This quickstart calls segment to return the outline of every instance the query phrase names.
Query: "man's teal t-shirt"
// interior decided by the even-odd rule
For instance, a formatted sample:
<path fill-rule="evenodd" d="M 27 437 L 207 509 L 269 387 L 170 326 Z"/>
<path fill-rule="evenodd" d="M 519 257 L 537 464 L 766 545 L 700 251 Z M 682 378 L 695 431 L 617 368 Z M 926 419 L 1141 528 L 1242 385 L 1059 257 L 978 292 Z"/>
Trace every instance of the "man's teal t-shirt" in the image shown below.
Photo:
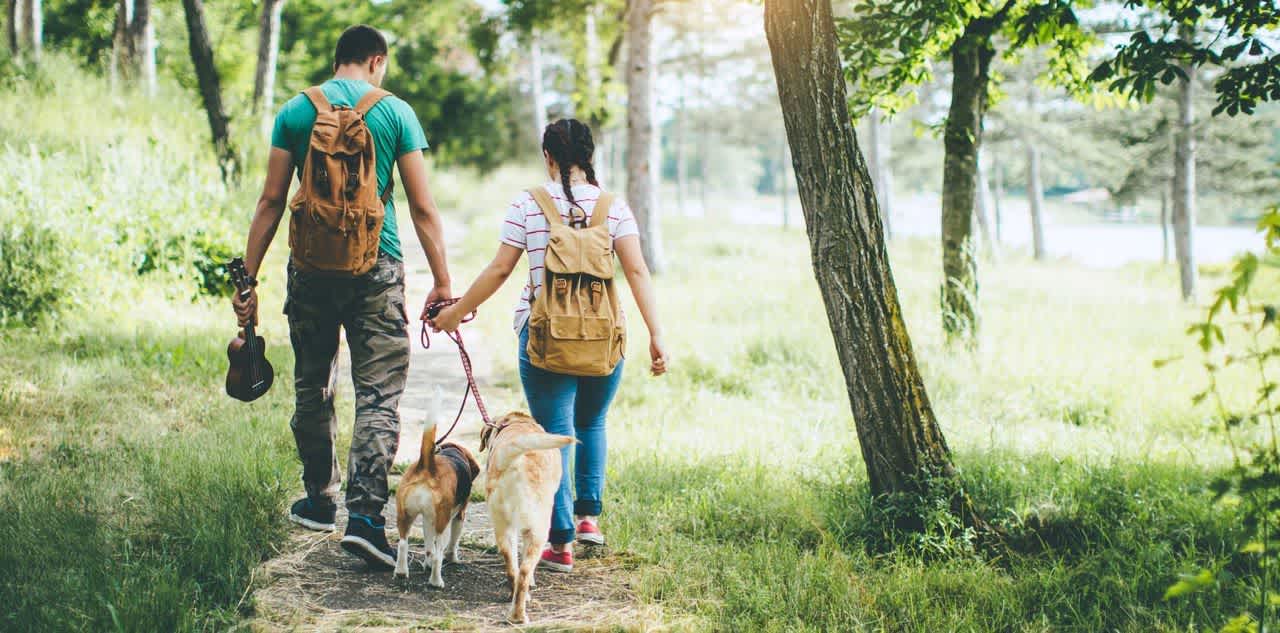
<path fill-rule="evenodd" d="M 365 121 L 374 139 L 376 151 L 376 170 L 379 193 L 384 192 L 392 175 L 396 159 L 410 151 L 421 151 L 429 147 L 424 132 L 412 108 L 404 101 L 393 95 L 382 98 L 366 115 Z M 273 146 L 291 152 L 297 170 L 301 170 L 309 145 L 311 132 L 316 116 L 316 109 L 305 94 L 299 94 L 285 103 L 275 119 L 271 141 Z M 332 79 L 322 84 L 322 90 L 332 106 L 354 107 L 365 93 L 374 88 L 369 82 L 347 79 Z M 380 237 L 380 249 L 397 260 L 403 261 L 393 202 L 388 199 L 385 218 Z"/>

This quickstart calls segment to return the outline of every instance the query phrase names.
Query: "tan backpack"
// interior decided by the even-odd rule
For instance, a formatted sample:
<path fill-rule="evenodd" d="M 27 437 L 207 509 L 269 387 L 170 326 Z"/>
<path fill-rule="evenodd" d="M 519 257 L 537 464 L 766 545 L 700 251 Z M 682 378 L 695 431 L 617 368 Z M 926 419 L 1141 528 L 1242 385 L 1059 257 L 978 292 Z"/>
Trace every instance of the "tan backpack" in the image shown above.
<path fill-rule="evenodd" d="M 298 270 L 356 276 L 369 272 L 376 263 L 386 204 L 394 188 L 394 175 L 381 197 L 377 191 L 376 154 L 374 139 L 364 121 L 366 113 L 390 92 L 376 88 L 369 90 L 353 108 L 332 106 L 317 85 L 303 92 L 318 110 L 308 150 L 300 175 L 300 189 L 290 204 L 291 213 L 289 239 L 292 263 Z"/>
<path fill-rule="evenodd" d="M 625 331 L 614 286 L 613 242 L 606 222 L 613 195 L 602 192 L 595 206 L 590 224 L 578 229 L 563 224 L 559 212 L 545 188 L 537 187 L 529 190 L 547 220 L 550 232 L 548 245 L 545 252 L 544 285 L 533 301 L 529 325 L 527 353 L 533 366 L 558 373 L 579 376 L 604 376 L 612 373 L 625 351 Z M 571 216 L 580 212 L 585 221 L 585 213 L 571 207 Z"/>

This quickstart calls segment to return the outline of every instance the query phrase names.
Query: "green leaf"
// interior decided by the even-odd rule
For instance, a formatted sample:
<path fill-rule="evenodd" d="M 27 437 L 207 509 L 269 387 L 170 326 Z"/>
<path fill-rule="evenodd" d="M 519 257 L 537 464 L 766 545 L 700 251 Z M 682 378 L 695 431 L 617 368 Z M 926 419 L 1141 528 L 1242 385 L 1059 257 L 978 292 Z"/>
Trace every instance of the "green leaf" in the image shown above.
<path fill-rule="evenodd" d="M 1168 588 L 1164 595 L 1164 599 L 1168 600 L 1202 590 L 1212 585 L 1214 581 L 1214 574 L 1208 570 L 1202 570 L 1194 575 L 1183 575 L 1178 582 Z"/>

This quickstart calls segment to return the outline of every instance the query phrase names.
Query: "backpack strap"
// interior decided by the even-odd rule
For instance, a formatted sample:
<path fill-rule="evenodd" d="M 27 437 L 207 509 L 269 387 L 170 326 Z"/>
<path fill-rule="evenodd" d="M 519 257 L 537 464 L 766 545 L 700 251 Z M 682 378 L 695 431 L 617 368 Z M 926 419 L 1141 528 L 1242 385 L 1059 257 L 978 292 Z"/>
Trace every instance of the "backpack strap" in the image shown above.
<path fill-rule="evenodd" d="M 375 87 L 364 94 L 354 107 L 354 111 L 363 118 L 375 105 L 385 97 L 390 96 L 391 92 Z"/>
<path fill-rule="evenodd" d="M 381 203 L 384 207 L 391 198 L 395 188 L 395 165 L 393 165 L 389 177 L 389 181 L 381 197 L 380 196 Z"/>
<path fill-rule="evenodd" d="M 317 113 L 324 113 L 333 110 L 332 106 L 323 92 L 320 86 L 313 86 L 303 91 L 317 111 Z"/>
<path fill-rule="evenodd" d="M 528 190 L 537 204 L 550 225 L 563 225 L 559 211 L 551 197 L 544 187 L 539 186 Z"/>
<path fill-rule="evenodd" d="M 598 199 L 594 208 L 590 226 L 598 226 L 604 223 L 608 216 L 610 209 L 615 197 L 612 193 L 602 191 Z"/>

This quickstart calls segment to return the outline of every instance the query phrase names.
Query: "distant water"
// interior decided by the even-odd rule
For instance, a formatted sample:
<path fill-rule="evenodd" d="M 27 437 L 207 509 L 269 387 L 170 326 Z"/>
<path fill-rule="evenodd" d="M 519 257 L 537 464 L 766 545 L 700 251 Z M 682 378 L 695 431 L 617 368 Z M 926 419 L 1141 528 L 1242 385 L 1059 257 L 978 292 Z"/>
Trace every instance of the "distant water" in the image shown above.
<path fill-rule="evenodd" d="M 1063 209 L 1062 202 L 1054 202 L 1046 219 L 1046 247 L 1051 257 L 1067 258 L 1087 266 L 1105 268 L 1118 267 L 1130 262 L 1159 262 L 1162 257 L 1162 239 L 1159 224 L 1091 221 L 1062 223 L 1056 221 L 1052 209 Z M 1197 226 L 1193 246 L 1199 263 L 1222 263 L 1245 251 L 1260 251 L 1263 247 L 1262 236 L 1249 226 Z M 895 235 L 927 237 L 940 236 L 939 202 L 937 196 L 917 195 L 896 200 L 892 227 Z M 1006 200 L 1002 206 L 1001 242 L 1002 248 L 1030 250 L 1032 241 L 1029 214 L 1025 200 L 1015 198 Z M 756 204 L 736 204 L 733 218 L 738 223 L 778 225 L 782 223 L 780 199 L 762 199 Z M 793 199 L 788 207 L 793 225 L 803 223 L 799 201 Z"/>

